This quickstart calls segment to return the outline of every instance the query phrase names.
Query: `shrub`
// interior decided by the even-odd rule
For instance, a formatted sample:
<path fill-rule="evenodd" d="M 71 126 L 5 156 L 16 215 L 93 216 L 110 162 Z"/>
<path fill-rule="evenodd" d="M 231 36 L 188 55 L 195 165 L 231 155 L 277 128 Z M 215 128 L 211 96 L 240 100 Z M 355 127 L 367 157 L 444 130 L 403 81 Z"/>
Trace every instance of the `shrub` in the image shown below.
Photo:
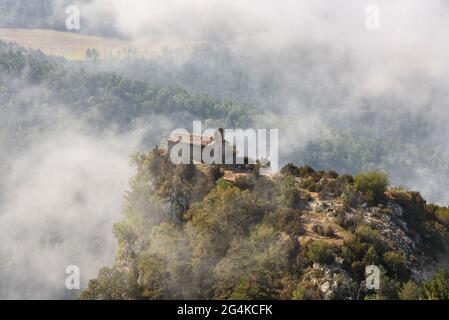
<path fill-rule="evenodd" d="M 420 289 L 414 282 L 410 280 L 402 285 L 402 287 L 399 293 L 399 296 L 400 300 L 419 300 L 420 290 Z"/>
<path fill-rule="evenodd" d="M 311 176 L 312 176 L 317 173 L 316 172 L 314 169 L 307 165 L 306 165 L 299 168 L 299 176 L 305 178 Z"/>
<path fill-rule="evenodd" d="M 177 176 L 183 180 L 190 181 L 192 180 L 195 175 L 197 171 L 196 166 L 192 164 L 180 164 L 176 166 L 174 170 L 174 175 Z"/>
<path fill-rule="evenodd" d="M 309 282 L 303 282 L 298 285 L 294 291 L 292 296 L 292 300 L 317 300 L 321 299 L 321 295 L 319 291 L 313 283 Z"/>
<path fill-rule="evenodd" d="M 406 259 L 404 255 L 396 252 L 391 251 L 387 252 L 383 255 L 384 264 L 387 269 L 388 273 L 394 278 L 398 280 L 403 281 L 409 278 L 410 272 L 406 266 Z"/>
<path fill-rule="evenodd" d="M 300 172 L 299 173 L 299 168 L 292 163 L 287 163 L 280 171 L 280 173 L 286 175 L 292 175 L 298 177 Z"/>
<path fill-rule="evenodd" d="M 219 178 L 216 183 L 217 187 L 221 189 L 223 189 L 232 188 L 233 186 L 234 185 L 230 182 L 222 178 Z"/>
<path fill-rule="evenodd" d="M 368 226 L 364 225 L 361 225 L 357 227 L 355 232 L 357 237 L 361 242 L 372 243 L 379 241 L 380 238 L 381 240 L 381 236 L 379 232 Z"/>
<path fill-rule="evenodd" d="M 397 203 L 406 203 L 412 201 L 412 197 L 408 191 L 404 189 L 400 188 L 392 188 L 388 190 L 387 194 L 390 199 Z"/>
<path fill-rule="evenodd" d="M 333 250 L 331 246 L 327 243 L 323 241 L 313 241 L 308 243 L 305 249 L 305 257 L 308 262 L 329 263 L 333 261 Z"/>
<path fill-rule="evenodd" d="M 336 178 L 336 182 L 338 186 L 343 186 L 347 184 L 352 184 L 354 183 L 354 179 L 352 175 L 346 174 L 342 174 L 344 175 L 339 176 Z"/>
<path fill-rule="evenodd" d="M 365 297 L 365 300 L 398 300 L 399 296 L 400 284 L 396 281 L 390 278 L 386 275 L 384 271 L 381 271 L 380 285 L 380 289 L 376 291 L 376 293 Z"/>
<path fill-rule="evenodd" d="M 421 294 L 421 298 L 429 300 L 449 300 L 449 272 L 446 270 L 440 270 L 435 276 L 432 280 L 427 281 L 424 285 L 423 290 Z"/>
<path fill-rule="evenodd" d="M 360 196 L 358 194 L 354 186 L 350 185 L 351 184 L 346 184 L 343 188 L 342 198 L 343 200 L 343 205 L 346 207 L 352 207 L 358 204 Z"/>
<path fill-rule="evenodd" d="M 332 170 L 331 170 L 327 172 L 327 177 L 333 179 L 339 178 L 338 177 L 338 173 L 336 171 Z"/>
<path fill-rule="evenodd" d="M 216 181 L 223 176 L 223 173 L 219 165 L 212 165 L 210 166 L 209 166 L 207 171 L 208 175 L 214 182 Z"/>
<path fill-rule="evenodd" d="M 237 187 L 243 190 L 247 190 L 255 188 L 254 187 L 255 182 L 254 181 L 254 176 L 239 176 L 235 179 L 234 183 Z"/>
<path fill-rule="evenodd" d="M 440 207 L 435 210 L 435 214 L 439 221 L 445 225 L 445 226 L 449 226 L 449 208 Z"/>
<path fill-rule="evenodd" d="M 380 259 L 378 255 L 378 254 L 373 246 L 370 246 L 364 257 L 362 262 L 366 264 L 367 265 L 376 265 L 378 264 Z"/>
<path fill-rule="evenodd" d="M 316 224 L 312 228 L 313 231 L 318 234 L 322 236 L 329 237 L 336 237 L 336 234 L 334 230 L 331 226 L 324 226 Z"/>
<path fill-rule="evenodd" d="M 246 275 L 241 278 L 239 283 L 231 294 L 230 298 L 238 300 L 259 300 L 276 299 L 276 288 L 274 284 L 271 276 L 269 272 L 264 270 L 258 270 Z"/>
<path fill-rule="evenodd" d="M 116 238 L 121 242 L 123 241 L 131 243 L 135 241 L 137 239 L 137 235 L 132 224 L 126 221 L 121 221 L 113 224 L 113 233 Z"/>
<path fill-rule="evenodd" d="M 352 232 L 354 232 L 357 227 L 361 222 L 361 218 L 355 215 L 351 216 L 350 218 L 346 216 L 346 213 L 342 210 L 337 213 L 336 220 L 336 224 L 337 224 L 343 228 Z"/>
<path fill-rule="evenodd" d="M 137 280 L 135 275 L 131 273 L 122 271 L 112 268 L 103 267 L 99 271 L 97 278 L 89 281 L 87 289 L 81 293 L 80 298 L 82 300 L 123 300 L 130 299 L 139 295 L 139 290 L 137 287 Z"/>
<path fill-rule="evenodd" d="M 388 175 L 384 173 L 380 172 L 372 171 L 374 172 L 359 173 L 355 178 L 355 184 L 356 190 L 362 193 L 367 201 L 374 205 L 375 205 L 383 201 L 385 197 L 385 193 L 389 184 Z"/>
<path fill-rule="evenodd" d="M 382 254 L 386 251 L 386 246 L 383 240 L 382 239 L 381 234 L 376 230 L 368 226 L 364 225 L 361 225 L 356 228 L 355 232 L 357 239 L 361 242 L 367 243 L 373 245 L 375 250 L 379 253 Z"/>
<path fill-rule="evenodd" d="M 448 237 L 448 232 L 446 228 L 441 224 L 436 221 L 430 221 L 424 223 L 421 229 L 421 234 L 424 244 L 425 248 L 430 255 L 435 256 L 438 254 L 436 253 L 443 251 Z"/>
<path fill-rule="evenodd" d="M 335 197 L 339 192 L 340 191 L 335 182 L 335 180 L 329 178 L 325 178 L 321 180 L 320 180 L 319 184 L 320 188 L 319 198 L 323 200 L 326 200 L 329 196 L 330 194 L 334 194 L 329 197 Z"/>
<path fill-rule="evenodd" d="M 296 210 L 287 208 L 279 208 L 274 212 L 266 215 L 265 221 L 276 228 L 279 232 L 285 232 L 289 235 L 296 236 L 303 233 L 303 224 L 301 220 L 301 215 L 302 215 L 301 211 Z"/>
<path fill-rule="evenodd" d="M 295 179 L 291 176 L 286 176 L 279 182 L 278 187 L 278 201 L 280 205 L 289 208 L 295 209 L 300 208 L 301 203 L 301 199 L 299 191 L 296 185 Z"/>

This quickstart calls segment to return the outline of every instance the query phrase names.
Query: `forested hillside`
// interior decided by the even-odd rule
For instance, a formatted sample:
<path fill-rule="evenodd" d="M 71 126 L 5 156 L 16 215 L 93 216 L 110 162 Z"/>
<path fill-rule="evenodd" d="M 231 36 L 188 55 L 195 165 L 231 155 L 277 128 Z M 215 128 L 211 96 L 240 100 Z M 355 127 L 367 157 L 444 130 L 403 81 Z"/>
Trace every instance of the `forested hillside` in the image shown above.
<path fill-rule="evenodd" d="M 110 199 L 109 183 L 125 178 L 114 175 L 118 163 L 125 167 L 128 153 L 150 149 L 161 142 L 175 127 L 191 128 L 192 120 L 202 120 L 206 127 L 244 127 L 281 128 L 280 162 L 294 161 L 300 165 L 309 164 L 317 169 L 334 170 L 355 175 L 360 171 L 384 169 L 390 173 L 392 185 L 422 186 L 426 198 L 446 203 L 448 173 L 447 156 L 434 140 L 429 144 L 431 122 L 418 115 L 401 115 L 392 122 L 384 115 L 373 118 L 370 111 L 362 117 L 326 119 L 325 103 L 317 103 L 317 110 L 306 108 L 294 113 L 281 107 L 285 97 L 275 88 L 283 86 L 274 77 L 266 79 L 265 85 L 254 91 L 248 90 L 248 100 L 241 96 L 252 82 L 236 67 L 235 74 L 221 73 L 226 63 L 205 79 L 203 73 L 187 63 L 175 71 L 163 60 L 130 59 L 127 63 L 135 64 L 143 73 L 122 71 L 128 66 L 122 61 L 113 61 L 115 68 L 101 61 L 71 62 L 12 44 L 0 43 L 0 189 L 2 238 L 13 239 L 17 234 L 28 235 L 19 241 L 23 248 L 1 247 L 0 274 L 5 284 L 0 290 L 0 296 L 7 296 L 18 283 L 33 283 L 35 295 L 49 285 L 49 296 L 61 294 L 52 292 L 51 281 L 41 282 L 26 278 L 37 270 L 31 269 L 10 278 L 10 272 L 21 266 L 34 268 L 42 252 L 58 256 L 53 267 L 57 270 L 66 262 L 66 244 L 78 243 L 59 230 L 78 225 L 79 214 L 91 216 L 97 209 L 98 215 L 90 220 L 89 228 L 78 227 L 86 233 L 81 246 L 71 249 L 90 255 L 79 259 L 95 271 L 105 260 L 96 261 L 96 257 L 109 257 L 107 250 L 114 245 L 107 239 L 114 214 L 120 211 L 119 187 L 114 187 L 115 200 Z M 362 200 L 346 206 L 340 196 L 344 190 L 357 187 L 349 176 L 336 177 L 335 173 L 298 173 L 294 167 L 291 175 L 281 175 L 272 180 L 260 176 L 235 186 L 220 179 L 217 172 L 203 173 L 192 167 L 172 167 L 159 151 L 133 159 L 139 168 L 133 183 L 123 221 L 113 228 L 120 243 L 116 265 L 102 270 L 97 278 L 82 295 L 83 298 L 248 298 L 331 298 L 398 297 L 403 290 L 418 291 L 415 287 L 424 288 L 425 280 L 411 276 L 426 267 L 430 277 L 435 271 L 431 259 L 437 259 L 443 247 L 447 209 L 427 205 L 417 194 L 399 189 L 399 196 L 391 192 L 365 207 Z M 371 292 L 357 293 L 364 266 L 372 261 L 382 265 L 394 290 L 375 295 Z M 58 203 L 37 228 L 31 228 L 36 201 L 47 213 L 47 202 Z M 315 273 L 336 274 L 345 284 L 341 287 L 323 290 L 315 287 L 331 281 L 318 277 Z M 80 140 L 87 144 L 66 155 L 63 151 Z M 61 196 L 56 173 L 68 176 Z M 53 185 L 58 192 L 27 196 L 40 188 L 47 191 Z M 219 81 L 231 84 L 220 95 L 210 87 L 226 85 Z M 319 211 L 327 209 L 341 213 L 332 214 L 324 220 Z M 412 213 L 399 217 L 397 204 Z M 100 208 L 95 190 L 104 191 Z M 70 218 L 62 218 L 58 212 L 73 212 Z M 111 149 L 116 156 L 112 165 L 108 162 Z M 326 198 L 330 195 L 325 209 L 318 197 Z M 434 287 L 447 276 L 441 273 Z M 391 239 L 384 236 L 382 230 L 388 230 Z M 30 221 L 24 229 L 19 221 Z M 103 204 L 113 201 L 112 210 Z M 168 253 L 157 251 L 172 246 Z M 20 207 L 30 202 L 33 208 Z M 72 167 L 74 159 L 82 164 Z M 89 161 L 80 161 L 87 153 Z M 318 221 L 323 227 L 312 227 Z M 40 248 L 30 249 L 36 242 Z M 259 92 L 263 98 L 254 100 Z M 143 131 L 143 136 L 133 134 Z"/>
<path fill-rule="evenodd" d="M 153 116 L 165 116 L 169 125 L 158 137 L 150 137 L 157 143 L 173 129 L 179 127 L 190 127 L 193 120 L 201 120 L 212 126 L 235 127 L 244 127 L 248 125 L 251 111 L 241 105 L 221 101 L 203 94 L 192 94 L 178 87 L 150 85 L 144 81 L 132 80 L 113 73 L 104 72 L 94 73 L 81 69 L 68 68 L 64 59 L 46 56 L 39 51 L 28 50 L 13 44 L 0 43 L 0 106 L 3 115 L 0 120 L 2 136 L 0 145 L 11 154 L 27 146 L 30 139 L 35 138 L 31 133 L 45 131 L 49 126 L 49 115 L 66 114 L 86 123 L 88 130 L 95 132 L 111 129 L 125 132 L 140 123 L 144 127 L 147 119 Z"/>
<path fill-rule="evenodd" d="M 449 71 L 448 54 L 449 4 L 442 0 L 367 1 L 285 0 L 278 1 L 238 0 L 0 0 L 0 299 L 449 299 L 448 237 L 449 229 Z M 217 146 L 219 128 L 271 133 L 266 156 L 258 133 L 257 156 L 241 155 L 252 149 L 251 139 L 234 146 L 235 158 L 261 160 L 253 165 L 173 165 L 167 154 L 177 141 L 208 147 Z M 375 291 L 366 287 L 366 266 L 380 267 L 381 287 Z M 185 129 L 196 136 L 174 135 L 175 129 Z M 269 161 L 278 172 L 262 170 Z"/>
<path fill-rule="evenodd" d="M 371 111 L 351 114 L 330 112 L 324 102 L 293 115 L 283 107 L 294 93 L 281 86 L 276 75 L 269 72 L 260 78 L 251 79 L 251 72 L 241 66 L 243 62 L 226 49 L 198 48 L 182 62 L 170 58 L 170 52 L 164 58 L 119 60 L 113 61 L 67 62 L 63 59 L 45 56 L 37 51 L 26 50 L 13 45 L 2 44 L 1 52 L 2 82 L 2 103 L 10 105 L 9 112 L 17 112 L 17 104 L 35 111 L 34 105 L 39 105 L 41 109 L 58 107 L 70 110 L 75 116 L 87 121 L 94 129 L 116 127 L 126 129 L 152 115 L 162 115 L 170 118 L 171 128 L 183 127 L 190 128 L 192 120 L 203 120 L 207 127 L 260 127 L 264 128 L 283 127 L 280 155 L 282 163 L 295 158 L 300 164 L 308 164 L 320 169 L 331 169 L 354 174 L 363 170 L 384 170 L 390 172 L 393 184 L 419 188 L 433 201 L 446 202 L 447 192 L 439 186 L 446 184 L 449 176 L 449 163 L 448 156 L 432 133 L 432 122 L 423 115 L 412 115 L 406 110 L 392 117 L 381 112 Z M 23 87 L 28 88 L 26 98 L 19 93 Z M 167 128 L 157 139 L 162 139 L 171 131 Z M 317 122 L 314 130 L 308 127 L 308 121 Z M 295 136 L 295 130 L 302 127 L 301 136 Z M 304 72 L 306 78 L 314 75 Z M 23 86 L 15 86 L 18 80 Z M 373 107 L 379 103 L 372 100 Z M 205 66 L 206 60 L 211 65 Z"/>
<path fill-rule="evenodd" d="M 123 193 L 129 176 L 128 158 L 130 154 L 158 145 L 175 127 L 191 128 L 192 120 L 201 119 L 210 126 L 245 126 L 247 114 L 241 106 L 220 101 L 202 94 L 191 94 L 182 88 L 152 85 L 108 72 L 90 73 L 85 70 L 68 68 L 65 59 L 45 56 L 41 52 L 24 49 L 12 44 L 0 43 L 0 243 L 0 298 L 74 298 L 76 293 L 67 291 L 64 286 L 64 267 L 74 262 L 80 266 L 83 287 L 87 285 L 87 280 L 95 275 L 99 267 L 110 263 L 115 246 L 110 229 L 121 209 Z M 87 225 L 79 221 L 90 221 Z"/>
<path fill-rule="evenodd" d="M 441 110 L 445 94 L 445 83 L 430 84 L 423 74 L 410 74 L 410 81 L 400 81 L 400 88 L 409 94 L 405 97 L 393 87 L 380 94 L 360 94 L 360 87 L 366 75 L 354 57 L 328 45 L 293 43 L 282 51 L 255 52 L 252 48 L 236 48 L 224 45 L 203 44 L 195 46 L 189 50 L 168 50 L 165 54 L 149 56 L 144 59 L 131 54 L 124 60 L 85 61 L 80 63 L 88 69 L 98 71 L 112 70 L 124 76 L 147 81 L 153 84 L 162 84 L 186 88 L 191 92 L 206 93 L 210 96 L 248 106 L 254 110 L 249 118 L 253 126 L 264 128 L 273 127 L 284 128 L 281 132 L 283 143 L 280 153 L 281 161 L 285 162 L 294 159 L 300 163 L 327 170 L 331 169 L 354 174 L 362 170 L 383 170 L 388 171 L 394 184 L 419 188 L 430 200 L 445 203 L 449 200 L 449 195 L 441 186 L 449 183 L 449 154 L 446 146 L 447 126 Z M 419 89 L 425 92 L 429 91 L 429 100 L 413 99 L 413 83 L 424 83 Z M 436 105 L 429 109 L 428 105 Z"/>
<path fill-rule="evenodd" d="M 245 116 L 251 111 L 245 110 L 240 106 L 220 101 L 202 94 L 190 94 L 185 90 L 178 87 L 150 85 L 143 81 L 132 80 L 109 72 L 91 73 L 83 69 L 76 70 L 65 67 L 64 60 L 60 58 L 47 57 L 38 51 L 28 50 L 12 45 L 1 43 L 0 72 L 2 72 L 2 103 L 14 103 L 15 95 L 22 90 L 22 86 L 12 86 L 19 81 L 23 81 L 23 86 L 33 86 L 43 91 L 37 103 L 69 106 L 70 110 L 89 120 L 95 121 L 103 125 L 111 125 L 116 124 L 126 127 L 134 119 L 155 113 L 173 116 L 174 121 L 181 119 L 187 123 L 192 119 L 206 120 L 211 118 L 223 121 L 223 125 L 234 126 L 245 125 Z"/>
<path fill-rule="evenodd" d="M 122 220 L 114 225 L 113 232 L 119 243 L 115 264 L 110 267 L 104 267 L 81 295 L 82 299 L 422 299 L 449 299 L 449 275 L 442 270 L 434 279 L 422 271 L 437 262 L 448 245 L 448 209 L 428 204 L 419 193 L 397 188 L 389 188 L 388 176 L 379 172 L 368 172 L 354 176 L 321 171 L 317 172 L 310 167 L 285 166 L 278 175 L 271 177 L 259 176 L 257 172 L 234 183 L 224 180 L 219 165 L 200 169 L 194 165 L 172 165 L 166 153 L 159 148 L 132 158 L 137 171 L 131 182 L 131 189 L 126 195 L 126 204 Z M 381 290 L 366 290 L 362 282 L 365 278 L 365 266 L 374 264 L 381 268 Z"/>

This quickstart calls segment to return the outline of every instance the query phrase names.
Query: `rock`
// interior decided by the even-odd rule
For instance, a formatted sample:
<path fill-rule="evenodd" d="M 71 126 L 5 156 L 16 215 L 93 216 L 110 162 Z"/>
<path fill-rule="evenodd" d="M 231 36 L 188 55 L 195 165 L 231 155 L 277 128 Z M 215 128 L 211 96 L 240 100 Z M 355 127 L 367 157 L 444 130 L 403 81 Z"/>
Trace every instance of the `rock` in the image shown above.
<path fill-rule="evenodd" d="M 342 265 L 344 261 L 345 260 L 341 257 L 337 257 L 339 256 L 335 257 L 335 262 L 340 265 Z"/>
<path fill-rule="evenodd" d="M 324 299 L 328 300 L 333 299 L 354 299 L 356 294 L 356 288 L 357 286 L 348 274 L 340 266 L 324 265 L 315 262 L 312 267 L 306 270 L 304 276 L 304 280 L 310 281 L 311 283 L 315 284 L 321 293 Z"/>

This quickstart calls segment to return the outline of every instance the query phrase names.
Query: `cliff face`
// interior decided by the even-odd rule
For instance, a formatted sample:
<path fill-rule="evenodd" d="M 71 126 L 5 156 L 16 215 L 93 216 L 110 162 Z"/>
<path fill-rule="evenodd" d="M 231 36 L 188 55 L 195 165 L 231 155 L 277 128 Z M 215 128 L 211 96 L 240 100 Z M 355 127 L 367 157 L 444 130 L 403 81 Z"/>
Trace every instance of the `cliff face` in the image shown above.
<path fill-rule="evenodd" d="M 224 171 L 218 165 L 199 169 L 194 165 L 172 166 L 162 150 L 154 150 L 149 154 L 135 157 L 137 173 L 131 184 L 131 191 L 127 196 L 128 204 L 124 212 L 124 219 L 113 227 L 119 242 L 116 265 L 102 269 L 97 279 L 91 281 L 81 298 L 108 299 L 187 299 L 191 298 L 210 299 L 393 299 L 407 297 L 404 288 L 412 286 L 419 288 L 435 271 L 447 244 L 447 227 L 437 214 L 438 207 L 427 204 L 418 193 L 402 189 L 388 188 L 388 178 L 382 173 L 370 172 L 353 177 L 332 172 L 316 172 L 310 167 L 285 166 L 275 177 L 261 177 L 255 172 L 231 181 L 220 178 Z M 366 287 L 365 267 L 375 265 L 380 272 L 380 288 L 372 291 Z"/>

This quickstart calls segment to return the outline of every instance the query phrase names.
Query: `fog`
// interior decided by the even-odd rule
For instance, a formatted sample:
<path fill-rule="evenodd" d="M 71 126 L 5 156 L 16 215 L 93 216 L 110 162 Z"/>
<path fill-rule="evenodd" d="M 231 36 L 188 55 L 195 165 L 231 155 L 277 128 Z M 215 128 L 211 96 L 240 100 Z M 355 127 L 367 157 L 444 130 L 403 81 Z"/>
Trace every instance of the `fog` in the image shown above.
<path fill-rule="evenodd" d="M 232 65 L 197 58 L 195 51 L 177 57 L 175 52 L 157 58 L 157 63 L 172 79 L 155 73 L 135 72 L 126 61 L 96 67 L 155 82 L 159 81 L 249 105 L 260 111 L 253 123 L 262 128 L 280 128 L 280 151 L 282 161 L 302 162 L 309 142 L 332 137 L 331 124 L 346 129 L 354 129 L 380 139 L 399 140 L 407 145 L 429 148 L 441 155 L 440 161 L 447 166 L 449 157 L 448 101 L 449 81 L 449 5 L 443 0 L 364 1 L 352 0 L 337 1 L 183 0 L 95 0 L 81 3 L 81 15 L 90 33 L 119 34 L 137 43 L 166 41 L 184 49 L 203 43 L 227 49 Z M 171 120 L 159 117 L 138 122 L 125 132 L 111 128 L 99 133 L 65 110 L 56 116 L 43 109 L 35 111 L 46 127 L 23 138 L 27 143 L 17 152 L 9 152 L 8 135 L 0 136 L 3 166 L 7 169 L 1 179 L 0 214 L 0 298 L 74 298 L 77 293 L 65 289 L 66 265 L 80 266 L 82 287 L 97 274 L 99 267 L 113 264 L 116 242 L 112 236 L 112 225 L 120 216 L 125 191 L 132 172 L 128 158 L 135 151 L 145 151 L 163 138 Z M 449 203 L 448 171 L 439 172 L 432 167 L 425 154 L 407 167 L 409 153 L 400 149 L 388 155 L 382 164 L 367 164 L 366 168 L 389 170 L 395 184 L 419 190 L 430 200 L 445 204 Z M 193 66 L 216 72 L 216 76 L 193 82 L 177 77 Z M 380 10 L 380 23 L 378 31 L 366 28 L 367 5 L 377 5 Z M 226 73 L 231 67 L 242 72 L 242 83 L 236 84 Z M 60 16 L 64 1 L 54 1 L 52 20 Z M 418 120 L 424 122 L 426 130 L 410 136 Z M 8 115 L 8 123 L 19 123 L 20 114 Z M 263 89 L 267 81 L 275 85 L 272 93 Z M 191 123 L 180 123 L 181 127 L 191 128 Z M 23 95 L 30 94 L 24 86 Z"/>
<path fill-rule="evenodd" d="M 34 123 L 39 127 L 43 123 L 35 119 L 45 116 L 45 128 L 30 130 L 25 147 L 18 151 L 11 147 L 9 156 L 7 150 L 2 150 L 3 163 L 8 162 L 8 170 L 2 170 L 2 198 L 0 209 L 0 299 L 37 299 L 76 298 L 79 290 L 66 290 L 65 280 L 70 275 L 65 273 L 67 265 L 77 265 L 80 270 L 81 288 L 85 288 L 89 279 L 95 278 L 100 267 L 113 264 L 117 243 L 112 234 L 112 224 L 119 220 L 124 200 L 123 196 L 132 173 L 132 168 L 129 164 L 130 155 L 138 151 L 147 151 L 143 144 L 143 138 L 157 145 L 157 134 L 167 123 L 160 117 L 124 132 L 114 130 L 94 131 L 85 123 L 60 106 L 59 114 L 48 114 L 45 110 L 35 111 Z M 9 114 L 10 127 L 18 126 L 20 114 L 13 116 Z"/>
<path fill-rule="evenodd" d="M 111 223 L 118 219 L 122 203 L 122 196 L 131 172 L 127 162 L 126 152 L 131 152 L 127 139 L 123 137 L 92 137 L 72 131 L 55 132 L 53 136 L 31 146 L 30 150 L 14 161 L 8 178 L 5 200 L 0 218 L 2 262 L 0 277 L 2 282 L 0 294 L 3 298 L 47 298 L 70 295 L 69 291 L 65 289 L 65 268 L 70 265 L 79 265 L 84 286 L 88 278 L 93 278 L 99 266 L 111 264 L 115 245 L 111 235 Z"/>
<path fill-rule="evenodd" d="M 116 28 L 135 42 L 172 39 L 173 45 L 187 48 L 205 42 L 215 48 L 208 52 L 191 50 L 182 55 L 177 52 L 155 59 L 146 70 L 140 62 L 132 69 L 132 63 L 122 61 L 111 69 L 147 80 L 185 87 L 193 91 L 204 92 L 223 99 L 245 103 L 260 110 L 259 116 L 254 120 L 257 127 L 280 127 L 281 160 L 303 162 L 307 145 L 333 136 L 332 125 L 344 130 L 354 130 L 353 134 L 403 144 L 382 159 L 382 163 L 368 163 L 360 169 L 379 169 L 389 171 L 393 184 L 420 190 L 429 200 L 444 204 L 449 202 L 449 194 L 444 186 L 449 182 L 448 105 L 449 78 L 447 57 L 449 46 L 446 40 L 449 32 L 449 7 L 446 1 L 364 1 L 348 0 L 339 2 L 323 1 L 212 1 L 194 0 L 186 2 L 181 0 L 167 1 L 108 1 L 96 0 L 90 6 L 96 10 L 102 10 L 114 19 Z M 379 10 L 379 29 L 368 29 L 369 6 L 377 6 Z M 335 160 L 336 169 L 355 173 L 359 170 L 338 166 Z M 437 152 L 439 165 L 425 155 Z M 189 75 L 194 73 L 198 74 L 194 80 Z M 159 76 L 165 72 L 168 76 Z"/>

